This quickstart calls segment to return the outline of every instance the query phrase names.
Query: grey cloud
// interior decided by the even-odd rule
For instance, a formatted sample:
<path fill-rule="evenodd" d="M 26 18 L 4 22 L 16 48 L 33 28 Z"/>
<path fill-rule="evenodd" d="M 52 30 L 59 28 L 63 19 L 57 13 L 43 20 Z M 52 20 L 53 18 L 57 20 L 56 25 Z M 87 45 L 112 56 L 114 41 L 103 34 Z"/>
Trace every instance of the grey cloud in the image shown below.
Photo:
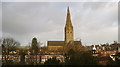
<path fill-rule="evenodd" d="M 0 1 L 0 38 L 2 38 L 2 3 Z"/>
<path fill-rule="evenodd" d="M 66 10 L 69 5 L 70 9 L 72 20 L 73 26 L 74 24 L 75 39 L 80 38 L 82 39 L 84 44 L 87 43 L 96 44 L 94 43 L 106 42 L 110 42 L 113 40 L 117 40 L 117 28 L 116 28 L 118 24 L 117 19 L 117 4 L 113 2 L 73 2 L 33 2 L 15 2 L 11 3 L 7 2 L 9 3 L 3 3 L 3 11 L 2 15 L 3 14 L 2 18 L 3 18 L 2 26 L 3 30 L 3 36 L 10 36 L 16 39 L 22 43 L 26 43 L 30 42 L 32 37 L 36 36 L 40 41 L 55 40 L 64 40 L 64 29 L 66 18 Z M 108 32 L 110 33 L 109 38 L 103 37 L 104 36 L 109 36 L 105 33 Z M 109 30 L 112 29 L 111 31 Z M 104 33 L 101 33 L 102 32 Z M 113 37 L 114 36 L 116 37 Z"/>

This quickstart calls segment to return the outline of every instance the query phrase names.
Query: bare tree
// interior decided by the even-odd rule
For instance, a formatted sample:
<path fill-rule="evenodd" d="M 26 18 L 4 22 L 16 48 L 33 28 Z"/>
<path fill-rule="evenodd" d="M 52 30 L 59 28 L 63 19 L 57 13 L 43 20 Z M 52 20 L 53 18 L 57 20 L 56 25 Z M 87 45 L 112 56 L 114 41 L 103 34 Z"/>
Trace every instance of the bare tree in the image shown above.
<path fill-rule="evenodd" d="M 5 47 L 15 47 L 20 46 L 20 43 L 15 40 L 12 38 L 4 38 L 3 41 L 2 45 Z"/>
<path fill-rule="evenodd" d="M 1 54 L 5 55 L 5 61 L 7 62 L 9 57 L 8 57 L 10 49 L 16 49 L 16 47 L 20 46 L 20 43 L 15 40 L 12 38 L 5 38 L 3 39 L 2 40 L 2 51 L 3 53 Z"/>

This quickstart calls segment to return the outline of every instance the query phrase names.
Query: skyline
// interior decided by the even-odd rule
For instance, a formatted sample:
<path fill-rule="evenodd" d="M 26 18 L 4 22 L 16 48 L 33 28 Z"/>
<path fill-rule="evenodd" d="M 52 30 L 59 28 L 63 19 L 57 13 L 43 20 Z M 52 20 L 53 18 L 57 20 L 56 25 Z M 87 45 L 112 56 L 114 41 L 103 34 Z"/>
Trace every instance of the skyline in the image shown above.
<path fill-rule="evenodd" d="M 32 39 L 34 37 L 38 38 L 38 41 L 42 41 L 44 42 L 50 40 L 50 41 L 55 40 L 64 40 L 64 29 L 66 21 L 67 9 L 68 5 L 70 8 L 70 10 L 72 22 L 74 28 L 74 32 L 75 40 L 79 39 L 83 39 L 82 40 L 83 45 L 87 44 L 88 45 L 104 43 L 110 43 L 116 40 L 118 41 L 118 31 L 117 8 L 118 8 L 117 3 L 105 2 L 93 2 L 95 3 L 89 2 L 71 2 L 73 3 L 57 2 L 34 2 L 17 2 L 13 3 L 7 2 L 9 3 L 2 3 L 2 21 L 3 19 L 2 26 L 2 31 L 3 37 L 11 37 L 15 39 L 21 43 L 21 45 L 28 44 Z"/>

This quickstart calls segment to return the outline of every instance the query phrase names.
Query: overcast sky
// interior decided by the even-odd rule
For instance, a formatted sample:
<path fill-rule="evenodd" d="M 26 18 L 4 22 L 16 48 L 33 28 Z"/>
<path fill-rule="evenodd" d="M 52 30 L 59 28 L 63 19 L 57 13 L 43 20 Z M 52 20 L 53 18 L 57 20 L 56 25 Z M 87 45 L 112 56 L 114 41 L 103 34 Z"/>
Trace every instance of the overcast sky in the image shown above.
<path fill-rule="evenodd" d="M 104 43 L 111 43 L 114 41 L 118 41 L 118 4 L 115 2 L 6 2 L 2 3 L 2 31 L 3 37 L 11 37 L 20 42 L 22 46 L 23 45 L 28 45 L 28 43 L 30 43 L 33 37 L 35 37 L 39 40 L 38 41 L 45 43 L 50 40 L 51 42 L 52 40 L 59 41 L 64 40 L 64 29 L 66 21 L 66 17 L 67 9 L 68 5 L 70 8 L 70 10 L 72 22 L 74 29 L 74 39 L 77 40 L 81 39 L 83 44 L 84 45 L 88 45 Z"/>

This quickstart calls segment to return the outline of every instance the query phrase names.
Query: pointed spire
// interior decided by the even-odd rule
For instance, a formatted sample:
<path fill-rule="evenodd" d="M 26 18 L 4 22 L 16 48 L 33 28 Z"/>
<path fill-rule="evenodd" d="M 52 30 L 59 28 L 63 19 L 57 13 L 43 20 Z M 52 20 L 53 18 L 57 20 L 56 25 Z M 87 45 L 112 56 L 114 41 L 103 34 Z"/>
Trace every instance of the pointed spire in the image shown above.
<path fill-rule="evenodd" d="M 67 26 L 72 26 L 70 13 L 69 7 L 68 5 L 67 12 L 66 23 Z"/>
<path fill-rule="evenodd" d="M 69 13 L 70 15 L 69 7 L 68 5 L 67 13 Z"/>
<path fill-rule="evenodd" d="M 73 27 L 72 25 L 70 13 L 69 7 L 68 5 L 67 12 L 66 20 L 65 31 L 65 43 L 67 44 L 69 42 L 74 40 Z"/>

